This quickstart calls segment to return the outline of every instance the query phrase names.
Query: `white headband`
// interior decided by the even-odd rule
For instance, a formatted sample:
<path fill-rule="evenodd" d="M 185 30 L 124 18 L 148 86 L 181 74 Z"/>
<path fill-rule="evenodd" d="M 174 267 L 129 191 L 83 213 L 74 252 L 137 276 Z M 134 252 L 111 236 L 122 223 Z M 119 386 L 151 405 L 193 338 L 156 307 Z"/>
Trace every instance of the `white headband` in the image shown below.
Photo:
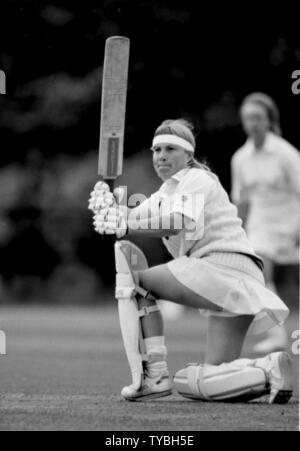
<path fill-rule="evenodd" d="M 153 147 L 156 146 L 160 144 L 172 144 L 177 145 L 183 148 L 188 151 L 193 153 L 195 152 L 195 148 L 194 147 L 191 143 L 186 140 L 175 135 L 158 135 L 154 137 L 153 142 Z"/>

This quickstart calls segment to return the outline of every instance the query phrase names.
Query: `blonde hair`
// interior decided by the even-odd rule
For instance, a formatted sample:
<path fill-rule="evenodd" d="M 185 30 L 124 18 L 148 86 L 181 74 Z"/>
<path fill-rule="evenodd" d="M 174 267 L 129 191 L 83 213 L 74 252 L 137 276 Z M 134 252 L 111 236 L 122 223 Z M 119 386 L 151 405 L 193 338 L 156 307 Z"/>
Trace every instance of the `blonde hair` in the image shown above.
<path fill-rule="evenodd" d="M 240 108 L 240 115 L 244 106 L 249 103 L 258 105 L 264 108 L 268 116 L 270 123 L 270 130 L 276 134 L 280 136 L 282 134 L 280 124 L 280 113 L 278 108 L 276 104 L 272 98 L 266 94 L 260 92 L 256 92 L 249 95 L 244 99 Z"/>
<path fill-rule="evenodd" d="M 184 119 L 176 119 L 174 120 L 165 120 L 156 130 L 154 136 L 156 136 L 168 134 L 177 136 L 184 139 L 190 143 L 196 149 L 196 140 L 194 132 L 194 127 L 192 123 Z M 210 171 L 210 169 L 206 163 L 207 162 L 201 162 L 197 160 L 194 156 L 192 152 L 185 151 L 191 155 L 191 157 L 188 163 L 188 167 L 192 168 L 196 168 L 208 171 Z"/>

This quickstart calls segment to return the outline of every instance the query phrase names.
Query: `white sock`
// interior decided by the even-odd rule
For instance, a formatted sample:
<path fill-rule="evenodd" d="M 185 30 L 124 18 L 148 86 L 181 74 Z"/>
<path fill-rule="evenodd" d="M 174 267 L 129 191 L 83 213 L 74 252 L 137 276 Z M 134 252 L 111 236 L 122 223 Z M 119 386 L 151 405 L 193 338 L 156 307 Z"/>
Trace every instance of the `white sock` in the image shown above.
<path fill-rule="evenodd" d="M 160 375 L 162 371 L 167 371 L 168 369 L 166 360 L 167 356 L 167 349 L 165 345 L 165 336 L 157 336 L 155 337 L 151 337 L 144 340 L 145 345 L 147 354 L 150 358 L 150 361 L 146 363 L 147 370 L 150 377 L 156 377 Z"/>
<path fill-rule="evenodd" d="M 163 336 L 156 336 L 152 337 L 144 339 L 144 341 L 147 352 L 153 349 L 154 348 L 160 348 L 166 350 L 165 343 L 165 337 Z"/>

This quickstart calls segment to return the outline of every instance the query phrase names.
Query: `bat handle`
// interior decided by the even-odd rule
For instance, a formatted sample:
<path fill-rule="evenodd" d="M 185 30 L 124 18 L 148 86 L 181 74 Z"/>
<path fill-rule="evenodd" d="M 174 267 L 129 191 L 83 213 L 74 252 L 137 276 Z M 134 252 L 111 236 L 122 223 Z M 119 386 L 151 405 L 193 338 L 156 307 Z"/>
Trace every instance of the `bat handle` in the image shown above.
<path fill-rule="evenodd" d="M 109 187 L 112 193 L 113 193 L 114 189 L 115 181 L 114 179 L 106 179 L 105 181 Z"/>
<path fill-rule="evenodd" d="M 102 241 L 105 237 L 106 242 L 110 243 L 111 246 L 115 246 L 114 245 L 116 241 L 116 237 L 114 236 L 107 236 L 102 235 Z M 115 184 L 115 180 L 113 179 L 105 179 L 104 181 L 106 182 L 109 187 L 111 192 L 113 193 Z"/>
<path fill-rule="evenodd" d="M 111 192 L 113 193 L 114 191 L 115 183 L 115 179 L 105 179 L 105 181 L 109 187 Z M 117 203 L 116 200 L 115 202 Z"/>

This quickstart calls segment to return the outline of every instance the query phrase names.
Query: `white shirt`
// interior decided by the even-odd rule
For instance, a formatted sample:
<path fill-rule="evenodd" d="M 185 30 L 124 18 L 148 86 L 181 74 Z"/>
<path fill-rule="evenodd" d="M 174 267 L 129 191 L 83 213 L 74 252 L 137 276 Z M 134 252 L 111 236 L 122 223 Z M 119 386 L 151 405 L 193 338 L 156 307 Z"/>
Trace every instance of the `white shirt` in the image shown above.
<path fill-rule="evenodd" d="M 248 203 L 250 208 L 246 226 L 247 231 L 257 252 L 262 252 L 264 247 L 276 246 L 282 238 L 286 239 L 287 235 L 293 236 L 294 242 L 296 243 L 299 230 L 300 167 L 300 156 L 298 151 L 284 139 L 270 132 L 267 136 L 262 149 L 256 150 L 252 140 L 248 140 L 245 145 L 234 154 L 232 161 L 232 200 L 237 204 L 244 202 Z M 287 243 L 283 247 L 287 247 Z"/>
<path fill-rule="evenodd" d="M 153 215 L 159 210 L 182 214 L 185 219 L 185 228 L 177 235 L 163 238 L 163 243 L 174 258 L 186 255 L 200 258 L 214 252 L 237 252 L 256 256 L 254 250 L 250 244 L 242 227 L 242 222 L 238 217 L 236 208 L 230 201 L 217 176 L 202 169 L 194 168 L 180 171 L 163 184 L 160 189 L 134 210 L 140 212 L 142 218 L 150 208 Z M 164 203 L 168 204 L 165 211 Z M 192 225 L 196 226 L 192 230 Z"/>

